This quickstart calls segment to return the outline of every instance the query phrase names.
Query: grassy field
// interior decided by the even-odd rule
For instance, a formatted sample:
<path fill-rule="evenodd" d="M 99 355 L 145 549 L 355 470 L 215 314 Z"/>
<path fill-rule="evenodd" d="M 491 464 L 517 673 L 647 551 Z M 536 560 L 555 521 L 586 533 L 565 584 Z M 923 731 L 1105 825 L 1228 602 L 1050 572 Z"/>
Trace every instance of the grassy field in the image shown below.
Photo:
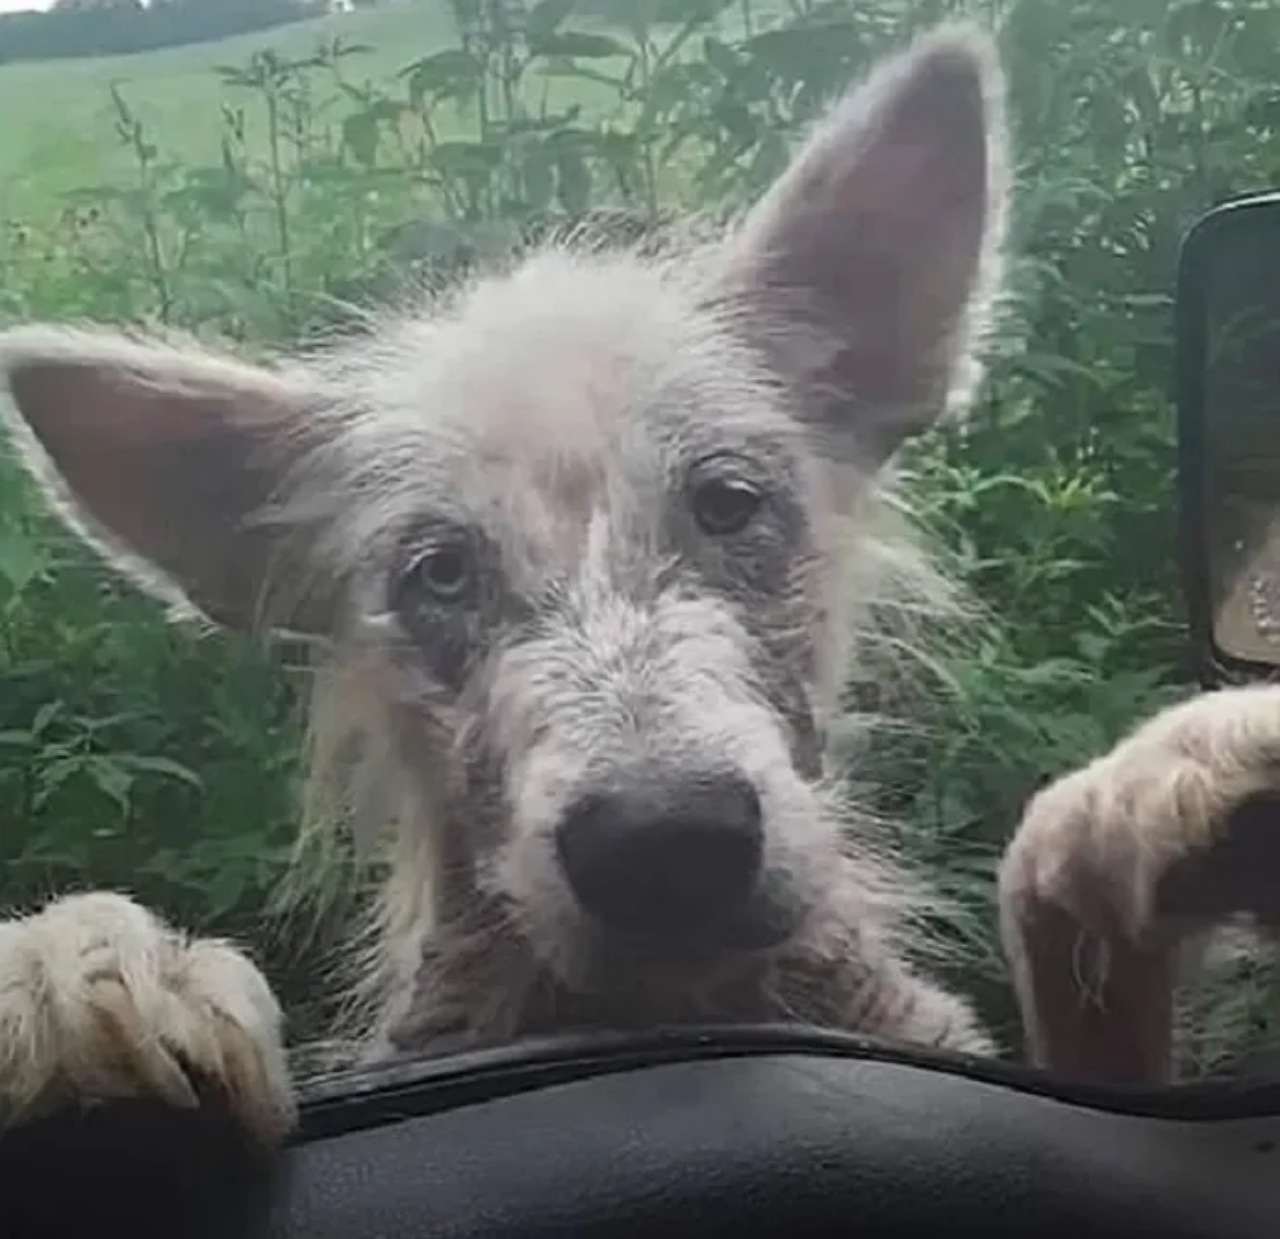
<path fill-rule="evenodd" d="M 354 82 L 390 83 L 406 64 L 454 40 L 454 21 L 444 0 L 420 0 L 396 7 L 337 15 L 220 41 L 129 56 L 16 64 L 0 67 L 0 218 L 27 218 L 55 207 L 60 194 L 81 187 L 113 182 L 123 173 L 129 157 L 116 140 L 110 88 L 116 84 L 162 151 L 195 162 L 217 157 L 221 105 L 242 103 L 244 95 L 220 81 L 216 65 L 243 65 L 254 52 L 269 48 L 284 58 L 304 58 L 320 43 L 338 38 L 348 44 L 366 44 L 370 50 L 344 62 L 345 75 Z M 555 87 L 582 95 L 582 84 L 557 81 Z"/>

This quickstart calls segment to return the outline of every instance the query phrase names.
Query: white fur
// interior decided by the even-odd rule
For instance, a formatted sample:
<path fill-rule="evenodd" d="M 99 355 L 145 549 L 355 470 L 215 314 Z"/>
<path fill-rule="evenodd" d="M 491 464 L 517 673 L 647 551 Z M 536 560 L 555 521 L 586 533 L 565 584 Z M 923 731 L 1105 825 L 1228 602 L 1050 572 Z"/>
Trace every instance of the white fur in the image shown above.
<path fill-rule="evenodd" d="M 0 336 L 0 375 L 39 387 L 44 369 L 66 383 L 9 418 L 28 463 L 65 519 L 112 562 L 166 602 L 197 610 L 221 603 L 253 622 L 273 573 L 293 571 L 296 548 L 283 534 L 246 588 L 227 545 L 257 556 L 263 528 L 299 533 L 310 567 L 344 584 L 313 711 L 313 804 L 326 826 L 371 814 L 393 843 L 374 958 L 350 953 L 378 1005 L 364 1032 L 378 1038 L 397 1022 L 429 1026 L 449 1000 L 433 990 L 425 1012 L 419 994 L 447 868 L 439 770 L 421 770 L 433 737 L 401 724 L 403 712 L 429 691 L 381 597 L 389 545 L 429 488 L 439 504 L 455 500 L 502 528 L 507 575 L 532 589 L 550 558 L 581 593 L 573 628 L 541 634 L 541 646 L 592 672 L 580 699 L 599 699 L 604 722 L 648 710 L 669 749 L 716 748 L 753 776 L 766 807 L 771 861 L 813 895 L 801 969 L 761 963 L 761 998 L 782 1007 L 801 1000 L 865 1031 L 984 1052 L 994 1049 L 967 1002 L 919 976 L 904 956 L 900 915 L 912 896 L 907 878 L 865 839 L 840 839 L 838 801 L 824 782 L 797 776 L 782 710 L 765 710 L 752 637 L 726 599 L 611 601 L 612 551 L 636 505 L 622 483 L 631 466 L 649 467 L 648 486 L 672 457 L 663 408 L 679 403 L 727 436 L 757 434 L 801 457 L 793 500 L 806 511 L 824 588 L 813 626 L 815 717 L 827 720 L 852 640 L 877 597 L 940 596 L 926 564 L 882 529 L 892 479 L 883 466 L 899 440 L 968 393 L 999 275 L 1006 192 L 999 72 L 986 37 L 954 26 L 925 37 L 836 106 L 730 243 L 673 255 L 599 254 L 557 246 L 429 306 L 374 322 L 368 336 L 274 368 L 249 367 L 192 344 L 132 341 L 100 331 L 30 328 Z M 189 1105 L 193 1096 L 176 1055 L 225 1088 L 249 1127 L 270 1138 L 291 1118 L 278 1011 L 262 977 L 245 957 L 220 944 L 187 941 L 121 896 L 89 895 L 57 900 L 34 918 L 0 924 L 0 1108 L 19 1115 L 42 1100 L 149 1092 Z M 499 705 L 518 802 L 472 893 L 496 883 L 526 934 L 478 978 L 457 965 L 490 944 L 491 925 L 471 925 L 452 962 L 471 1022 L 489 1031 L 515 1022 L 542 965 L 572 971 L 564 882 L 545 873 L 547 820 L 579 773 L 572 751 L 625 753 L 625 726 L 612 737 L 574 702 L 556 704 L 569 726 L 548 740 L 531 712 L 554 695 L 539 671 L 505 650 L 484 688 Z M 113 492 L 96 498 L 161 552 L 129 544 L 86 511 L 99 474 L 83 465 L 76 495 L 49 459 L 93 433 L 151 463 L 151 448 L 179 445 L 163 463 L 179 471 L 197 459 L 243 483 L 251 471 L 225 459 L 279 431 L 280 485 L 246 512 L 217 511 L 196 473 L 191 512 L 149 471 L 163 500 Z M 941 220 L 894 142 L 877 146 L 878 124 L 916 86 L 976 77 L 989 95 L 986 121 L 969 108 L 959 119 L 966 167 L 958 174 L 947 142 L 919 143 L 956 204 Z M 857 232 L 848 215 L 892 238 L 916 303 L 903 314 L 904 352 L 876 302 L 875 280 L 838 279 L 833 296 L 807 249 L 811 224 L 845 276 L 858 276 Z M 174 549 L 169 517 L 182 528 L 228 527 L 212 574 Z M 893 203 L 854 176 L 860 158 L 876 150 L 892 187 L 906 176 L 909 201 Z M 213 392 L 215 450 L 191 457 L 187 415 Z M 636 684 L 634 654 L 664 625 L 678 646 L 648 661 L 658 687 Z M 849 992 L 805 994 L 806 977 L 850 963 Z M 837 304 L 786 304 L 790 257 L 805 282 Z M 869 363 L 870 401 L 838 364 L 870 341 Z M 565 481 L 577 469 L 604 515 L 580 519 Z M 715 976 L 673 986 L 678 999 L 715 1008 Z M 70 407 L 89 366 L 98 421 Z M 153 418 L 156 391 L 179 421 L 139 424 L 138 407 Z M 257 415 L 283 409 L 288 431 Z M 933 102 L 935 127 L 956 119 Z M 215 597 L 221 586 L 255 596 Z"/>
<path fill-rule="evenodd" d="M 183 1062 L 222 1088 L 233 1111 L 257 1137 L 275 1141 L 293 1122 L 292 1092 L 283 1050 L 281 1012 L 266 982 L 247 957 L 228 944 L 212 940 L 187 940 L 130 899 L 109 892 L 66 896 L 28 917 L 0 923 L 0 1118 L 13 1122 L 40 1108 L 69 1100 L 154 1095 L 183 1108 L 198 1104 Z"/>

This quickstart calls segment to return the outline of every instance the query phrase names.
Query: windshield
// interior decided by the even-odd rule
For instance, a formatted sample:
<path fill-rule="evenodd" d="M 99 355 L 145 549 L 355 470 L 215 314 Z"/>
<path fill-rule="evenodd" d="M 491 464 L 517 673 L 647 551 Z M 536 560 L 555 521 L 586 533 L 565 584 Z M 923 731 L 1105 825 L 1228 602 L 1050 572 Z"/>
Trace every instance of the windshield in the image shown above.
<path fill-rule="evenodd" d="M 185 931 L 243 943 L 285 1008 L 300 1073 L 567 1028 L 785 1019 L 1021 1060 L 1030 1052 L 1000 928 L 998 866 L 1033 797 L 1191 693 L 1174 555 L 1171 287 L 1181 231 L 1214 202 L 1280 178 L 1270 85 L 1280 14 L 1245 2 L 1169 10 L 1126 0 L 1025 0 L 976 6 L 999 34 L 1008 115 L 982 111 L 927 52 L 858 104 L 883 130 L 847 110 L 828 122 L 856 168 L 804 136 L 834 100 L 955 7 L 902 0 L 55 0 L 0 0 L 0 326 L 93 324 L 104 336 L 25 335 L 11 348 L 11 396 L 62 480 L 50 489 L 15 445 L 0 461 L 0 900 L 18 916 L 70 891 L 119 890 Z M 1270 959 L 1249 935 L 1216 938 L 1176 996 L 1176 1077 L 1265 1065 L 1280 1004 Z M 969 391 L 970 361 L 986 368 L 963 420 L 902 412 Z M 978 308 L 989 326 L 968 356 L 947 353 Z M 996 251 L 1007 254 L 1001 295 L 977 304 Z M 675 261 L 670 239 L 695 223 L 703 240 Z M 862 550 L 837 569 L 833 548 L 851 529 Z"/>

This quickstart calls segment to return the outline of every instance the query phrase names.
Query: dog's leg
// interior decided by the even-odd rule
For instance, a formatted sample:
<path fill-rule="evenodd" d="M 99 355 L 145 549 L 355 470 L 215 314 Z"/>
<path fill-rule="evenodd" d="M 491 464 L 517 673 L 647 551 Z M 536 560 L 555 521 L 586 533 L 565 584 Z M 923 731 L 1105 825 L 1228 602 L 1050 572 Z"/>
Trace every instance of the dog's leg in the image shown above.
<path fill-rule="evenodd" d="M 968 1000 L 932 982 L 894 967 L 885 976 L 882 1001 L 887 1018 L 880 1021 L 889 1033 L 908 1044 L 919 1045 L 986 1058 L 999 1054 L 998 1046 L 983 1026 L 972 1003 Z"/>
<path fill-rule="evenodd" d="M 264 978 L 245 956 L 222 942 L 185 938 L 128 898 L 112 893 L 89 893 L 58 899 L 30 917 L 0 922 L 0 1124 L 18 1122 L 36 1110 L 66 1101 L 91 1102 L 123 1097 L 154 1097 L 185 1108 L 198 1105 L 194 1079 L 213 1086 L 249 1132 L 267 1142 L 277 1141 L 293 1123 L 294 1109 L 282 1038 L 280 1009 Z"/>
<path fill-rule="evenodd" d="M 1179 952 L 1190 936 L 1241 912 L 1274 923 L 1280 910 L 1280 831 L 1264 798 L 1280 794 L 1280 686 L 1222 690 L 1179 704 L 1149 720 L 1105 756 L 1049 786 L 1033 799 L 1000 865 L 999 880 L 1001 928 L 1034 1062 L 1060 1076 L 1155 1084 L 1171 1074 L 1173 998 Z"/>

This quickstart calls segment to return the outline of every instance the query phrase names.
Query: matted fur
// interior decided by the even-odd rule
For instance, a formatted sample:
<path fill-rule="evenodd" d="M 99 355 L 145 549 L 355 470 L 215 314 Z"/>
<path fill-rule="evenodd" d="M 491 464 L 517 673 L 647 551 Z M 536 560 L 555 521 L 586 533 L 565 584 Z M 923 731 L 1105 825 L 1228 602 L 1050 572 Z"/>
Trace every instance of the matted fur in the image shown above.
<path fill-rule="evenodd" d="M 354 880 L 371 886 L 371 898 L 333 961 L 332 990 L 343 998 L 329 1045 L 308 1047 L 307 1060 L 312 1068 L 339 1062 L 364 1042 L 370 1028 L 394 1021 L 398 1003 L 406 997 L 401 977 L 422 965 L 422 943 L 440 929 L 435 898 L 441 860 L 432 846 L 433 833 L 415 812 L 391 739 L 392 732 L 374 671 L 356 656 L 324 662 L 311 680 L 304 811 L 293 867 L 279 893 L 278 910 L 287 918 L 325 913 L 325 894 Z M 834 722 L 841 687 L 840 658 L 874 652 L 882 665 L 909 661 L 934 626 L 944 624 L 952 636 L 975 620 L 966 594 L 924 553 L 919 532 L 893 492 L 887 490 L 849 525 L 857 550 L 839 560 L 849 604 L 824 697 Z M 828 775 L 831 812 L 846 822 L 857 862 L 864 926 L 875 922 L 893 954 L 934 966 L 956 962 L 924 923 L 946 920 L 951 910 L 936 890 L 913 873 L 902 854 L 897 823 L 876 821 L 849 786 L 850 771 L 833 765 Z M 528 959 L 515 958 L 498 992 L 510 1007 L 486 1015 L 495 1036 L 514 1036 L 529 991 L 543 979 Z M 452 928 L 467 956 L 485 953 L 490 925 L 483 917 Z M 845 710 L 839 714 L 842 741 L 885 725 L 877 716 Z M 709 998 L 703 1013 L 709 1019 L 721 1014 Z"/>
<path fill-rule="evenodd" d="M 858 811 L 846 783 L 823 767 L 826 731 L 859 643 L 883 635 L 908 640 L 912 620 L 954 606 L 957 598 L 915 544 L 897 508 L 891 458 L 903 439 L 967 400 L 998 288 L 1008 192 L 1000 73 L 989 39 L 965 27 L 947 27 L 921 39 L 836 103 L 766 195 L 736 220 L 707 216 L 638 245 L 612 245 L 581 231 L 516 255 L 456 286 L 369 313 L 357 330 L 270 365 L 250 365 L 181 337 L 31 326 L 0 335 L 0 363 L 17 414 L 10 421 L 31 470 L 70 527 L 145 588 L 184 613 L 247 631 L 289 632 L 314 644 L 308 782 L 300 856 L 325 856 L 351 838 L 361 863 L 385 874 L 364 940 L 344 949 L 346 1018 L 332 1031 L 343 1053 L 419 1052 L 452 1037 L 470 1042 L 575 1025 L 633 1026 L 687 1020 L 788 1018 L 891 1037 L 991 1052 L 968 1003 L 927 979 L 924 916 L 938 914 L 941 902 L 899 863 L 885 825 Z M 594 796 L 693 797 L 706 779 L 728 780 L 759 817 L 758 870 L 744 903 L 666 938 L 655 924 L 636 938 L 591 910 L 565 855 L 567 824 Z M 448 607 L 415 574 L 445 539 L 474 573 L 465 606 Z M 726 534 L 698 524 L 698 495 L 754 494 L 752 513 Z M 156 953 L 132 982 L 146 994 L 173 995 Z M 190 1003 L 169 1003 L 155 1045 L 166 1044 L 166 1020 L 191 1018 Z M 894 635 L 882 625 L 888 606 L 907 626 Z M 146 920 L 174 956 L 181 940 Z M 36 1064 L 56 1093 L 57 1062 Z"/>
<path fill-rule="evenodd" d="M 902 440 L 968 400 L 999 288 L 1008 196 L 1001 75 L 987 36 L 951 25 L 920 39 L 836 103 L 800 146 L 788 171 L 741 218 L 636 247 L 603 245 L 583 234 L 542 245 L 460 285 L 368 315 L 362 329 L 272 365 L 251 366 L 184 339 L 35 326 L 0 334 L 0 359 L 18 445 L 56 510 L 111 562 L 169 605 L 243 631 L 293 633 L 315 647 L 302 856 L 327 856 L 353 839 L 362 864 L 384 874 L 367 934 L 344 949 L 346 1016 L 332 1031 L 342 1057 L 380 1056 L 574 1026 L 639 1026 L 693 1020 L 787 1019 L 985 1054 L 996 1050 L 968 1002 L 928 978 L 921 926 L 942 902 L 898 861 L 889 830 L 865 813 L 823 757 L 847 667 L 878 640 L 914 645 L 917 623 L 963 606 L 902 519 L 891 462 Z M 0 1110 L 16 1115 L 49 1096 L 149 1091 L 184 1102 L 179 1061 L 221 1079 L 252 1129 L 273 1138 L 291 1119 L 276 1005 L 247 958 L 222 945 L 191 942 L 120 896 L 94 894 L 0 925 Z M 1036 985 L 1078 986 L 1060 958 L 1046 977 L 1035 960 L 1041 902 L 1087 920 L 1093 904 L 1067 901 L 1052 876 L 1078 863 L 1077 893 L 1124 910 L 1106 932 L 1131 939 L 1153 907 L 1137 898 L 1164 819 L 1113 811 L 1089 781 L 1123 784 L 1128 758 L 1115 757 L 1034 805 L 1003 869 L 1005 926 L 1037 1045 L 1056 1019 Z M 641 906 L 639 931 L 616 914 L 636 865 L 671 890 L 697 875 L 679 932 Z M 674 849 L 720 830 L 716 864 L 667 866 L 650 841 L 678 823 Z M 611 877 L 577 863 L 583 837 L 629 858 Z M 1071 815 L 1083 802 L 1113 832 L 1104 848 Z M 1133 990 L 1160 1023 L 1159 969 Z M 752 500 L 726 527 L 703 502 Z M 1203 841 L 1207 819 L 1165 843 Z M 1124 823 L 1139 824 L 1150 846 L 1123 839 Z M 690 817 L 710 781 L 719 799 Z"/>

